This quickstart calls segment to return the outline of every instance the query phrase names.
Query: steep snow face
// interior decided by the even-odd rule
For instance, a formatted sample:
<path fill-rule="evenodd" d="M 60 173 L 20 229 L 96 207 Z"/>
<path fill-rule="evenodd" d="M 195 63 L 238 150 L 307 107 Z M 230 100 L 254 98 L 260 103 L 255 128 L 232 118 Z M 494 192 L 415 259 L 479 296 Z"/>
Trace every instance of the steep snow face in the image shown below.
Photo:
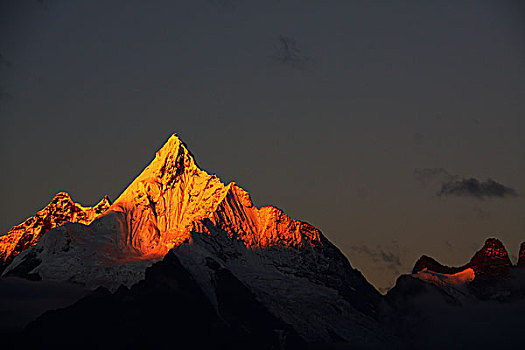
<path fill-rule="evenodd" d="M 233 183 L 225 185 L 214 175 L 210 175 L 197 167 L 195 160 L 184 144 L 177 136 L 173 135 L 163 147 L 158 151 L 154 160 L 131 184 L 114 203 L 110 210 L 124 215 L 127 228 L 127 237 L 120 237 L 140 255 L 151 256 L 164 256 L 168 250 L 190 240 L 190 231 L 198 229 L 199 221 L 206 218 L 225 231 L 232 238 L 239 239 L 251 246 L 260 246 L 277 245 L 291 246 L 307 244 L 320 244 L 320 232 L 308 224 L 293 220 L 277 208 L 272 207 L 256 208 L 252 203 L 249 194 Z"/>
<path fill-rule="evenodd" d="M 229 187 L 224 185 L 215 175 L 210 175 L 198 168 L 193 157 L 177 136 L 173 135 L 157 153 L 155 158 L 151 163 L 130 185 L 114 203 L 110 210 L 123 214 L 127 230 L 124 243 L 134 248 L 139 255 L 155 255 L 162 256 L 171 248 L 189 239 L 189 233 L 195 221 L 208 215 L 216 208 L 226 195 Z"/>
<path fill-rule="evenodd" d="M 23 251 L 33 246 L 37 243 L 44 233 L 67 222 L 88 224 L 98 217 L 105 213 L 110 206 L 110 202 L 107 196 L 102 199 L 99 203 L 92 207 L 84 207 L 79 204 L 74 202 L 68 194 L 64 192 L 59 192 L 49 204 L 35 215 L 27 219 L 22 223 L 12 228 L 4 235 L 0 237 L 0 273 L 19 254 Z"/>
<path fill-rule="evenodd" d="M 353 269 L 338 249 L 323 239 L 323 244 L 317 246 L 289 247 L 284 245 L 256 246 L 249 246 L 241 240 L 229 238 L 227 233 L 213 224 L 210 220 L 203 220 L 200 233 L 193 233 L 191 244 L 184 244 L 171 250 L 195 279 L 213 304 L 217 306 L 216 272 L 221 269 L 228 270 L 254 293 L 259 301 L 271 312 L 285 322 L 294 326 L 295 330 L 305 339 L 312 341 L 353 341 L 357 343 L 380 341 L 387 339 L 387 332 L 379 330 L 374 318 L 380 298 L 379 294 L 363 277 L 359 272 Z"/>

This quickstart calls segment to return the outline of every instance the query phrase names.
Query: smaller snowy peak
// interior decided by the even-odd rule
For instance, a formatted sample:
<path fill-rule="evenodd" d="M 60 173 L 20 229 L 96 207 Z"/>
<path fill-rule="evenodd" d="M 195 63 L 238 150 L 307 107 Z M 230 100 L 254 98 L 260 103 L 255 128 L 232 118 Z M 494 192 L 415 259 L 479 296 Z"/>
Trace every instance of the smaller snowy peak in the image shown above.
<path fill-rule="evenodd" d="M 429 294 L 429 289 L 421 289 L 417 291 L 417 283 L 423 282 L 434 287 L 440 287 L 436 289 L 451 302 L 459 305 L 469 300 L 496 300 L 508 302 L 518 300 L 522 300 L 525 295 L 523 274 L 525 259 L 525 244 L 521 243 L 520 256 L 517 265 L 512 265 L 507 251 L 501 241 L 495 238 L 488 238 L 481 249 L 477 251 L 468 263 L 460 267 L 450 267 L 444 266 L 431 258 L 424 256 L 418 260 L 411 275 L 404 275 L 399 277 L 395 287 L 388 292 L 387 297 L 394 302 L 400 296 L 418 295 Z M 399 281 L 408 281 L 408 284 L 400 284 Z M 410 285 L 416 289 L 410 291 Z M 416 281 L 414 285 L 411 281 Z"/>
<path fill-rule="evenodd" d="M 92 208 L 95 215 L 96 216 L 98 216 L 102 214 L 108 210 L 112 203 L 111 202 L 108 196 L 106 195 L 101 201 L 94 206 Z"/>
<path fill-rule="evenodd" d="M 250 247 L 268 247 L 272 246 L 287 247 L 300 247 L 306 245 L 317 246 L 321 245 L 321 232 L 307 223 L 295 220 L 291 218 L 280 209 L 273 206 L 266 206 L 259 209 L 254 206 L 248 193 L 234 183 L 228 184 L 228 191 L 222 201 L 210 217 L 211 221 L 218 227 L 225 231 L 230 238 L 235 238 L 240 240 Z"/>
<path fill-rule="evenodd" d="M 525 268 L 525 242 L 522 242 L 520 246 L 519 255 L 517 266 L 520 268 Z"/>
<path fill-rule="evenodd" d="M 77 223 L 88 224 L 105 213 L 111 205 L 109 198 L 106 195 L 99 203 L 92 207 L 84 207 L 78 203 L 75 203 L 69 194 L 65 192 L 58 192 L 48 205 L 31 217 L 27 219 L 22 223 L 13 227 L 4 235 L 0 237 L 0 271 L 3 271 L 8 264 L 21 252 L 30 247 L 34 246 L 45 233 L 54 228 L 62 225 L 68 222 Z"/>
<path fill-rule="evenodd" d="M 508 269 L 512 266 L 508 253 L 501 241 L 495 238 L 488 238 L 484 245 L 473 257 L 468 264 L 469 267 L 473 268 L 476 273 L 476 276 L 481 278 L 496 277 L 507 275 L 509 271 Z"/>
<path fill-rule="evenodd" d="M 507 251 L 501 241 L 495 238 L 488 238 L 485 242 L 482 248 L 474 254 L 470 262 L 460 267 L 451 267 L 443 265 L 432 258 L 425 255 L 419 258 L 414 267 L 412 272 L 413 276 L 425 270 L 427 274 L 432 273 L 446 275 L 455 275 L 469 269 L 473 270 L 476 279 L 482 279 L 503 277 L 508 275 L 512 265 Z M 520 253 L 525 254 L 522 243 Z"/>

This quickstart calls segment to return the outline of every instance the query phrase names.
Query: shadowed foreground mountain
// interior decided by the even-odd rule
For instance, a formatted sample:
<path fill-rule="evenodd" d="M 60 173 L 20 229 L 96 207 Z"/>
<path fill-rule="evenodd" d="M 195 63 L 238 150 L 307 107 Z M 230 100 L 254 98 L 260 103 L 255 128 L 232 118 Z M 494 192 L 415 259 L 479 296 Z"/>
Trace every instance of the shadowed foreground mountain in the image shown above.
<path fill-rule="evenodd" d="M 2 279 L 14 286 L 20 278 L 42 283 L 72 284 L 92 292 L 70 306 L 45 313 L 22 330 L 4 336 L 6 346 L 19 349 L 46 346 L 97 348 L 140 348 L 154 346 L 178 346 L 184 348 L 238 348 L 277 349 L 332 348 L 433 348 L 435 344 L 468 348 L 473 340 L 465 338 L 459 342 L 430 342 L 422 335 L 431 328 L 439 329 L 448 324 L 432 306 L 445 306 L 451 315 L 460 314 L 472 306 L 495 302 L 519 309 L 524 296 L 522 269 L 511 265 L 508 255 L 501 242 L 491 238 L 468 264 L 458 268 L 446 267 L 426 255 L 419 259 L 412 274 L 399 277 L 396 286 L 383 298 L 320 231 L 307 223 L 292 219 L 279 209 L 271 206 L 259 208 L 254 206 L 248 193 L 234 183 L 226 184 L 198 167 L 192 154 L 177 136 L 173 135 L 157 153 L 154 159 L 110 206 L 107 197 L 93 208 L 83 208 L 61 192 L 47 207 L 0 239 L 0 250 L 4 265 Z M 518 265 L 523 267 L 523 244 Z M 510 345 L 517 338 L 509 336 Z"/>
<path fill-rule="evenodd" d="M 305 348 L 306 344 L 296 333 L 291 326 L 287 325 L 266 310 L 249 290 L 227 270 L 217 267 L 214 277 L 219 312 L 215 309 L 199 286 L 173 253 L 168 253 L 165 258 L 147 269 L 146 278 L 128 289 L 122 285 L 114 294 L 102 287 L 98 288 L 92 294 L 66 309 L 47 313 L 28 326 L 20 343 L 27 347 L 40 346 L 67 347 L 74 343 L 78 347 L 91 349 L 140 348 L 162 347 L 171 344 L 177 348 L 267 349 L 292 348 L 296 349 Z"/>

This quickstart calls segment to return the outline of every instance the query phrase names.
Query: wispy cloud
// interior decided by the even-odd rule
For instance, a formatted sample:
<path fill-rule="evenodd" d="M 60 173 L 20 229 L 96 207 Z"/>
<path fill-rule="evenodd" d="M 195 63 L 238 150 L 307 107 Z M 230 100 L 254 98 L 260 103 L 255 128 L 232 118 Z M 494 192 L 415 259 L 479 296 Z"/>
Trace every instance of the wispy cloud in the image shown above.
<path fill-rule="evenodd" d="M 464 179 L 450 181 L 443 183 L 440 190 L 437 194 L 439 196 L 455 196 L 474 197 L 478 199 L 492 198 L 497 197 L 497 198 L 514 197 L 518 196 L 516 190 L 510 187 L 508 187 L 489 178 L 485 181 L 480 181 L 475 178 L 462 178 Z"/>
<path fill-rule="evenodd" d="M 448 197 L 452 196 L 461 197 L 472 197 L 477 199 L 517 197 L 518 195 L 517 191 L 513 188 L 502 184 L 490 178 L 484 181 L 481 181 L 473 177 L 466 178 L 458 175 L 454 175 L 442 168 L 416 168 L 414 171 L 414 176 L 417 182 L 425 186 L 440 183 L 440 190 L 435 194 L 440 197 Z"/>
<path fill-rule="evenodd" d="M 381 258 L 384 262 L 394 265 L 392 266 L 401 266 L 400 257 L 399 253 L 394 253 L 390 251 L 386 252 L 382 249 L 380 250 Z"/>
<path fill-rule="evenodd" d="M 371 248 L 366 245 L 350 246 L 350 250 L 357 254 L 368 256 L 374 262 L 378 262 L 382 263 L 389 269 L 399 274 L 399 270 L 402 265 L 401 260 L 401 255 L 397 246 L 397 245 L 389 249 L 382 246 L 378 244 L 375 248 Z"/>

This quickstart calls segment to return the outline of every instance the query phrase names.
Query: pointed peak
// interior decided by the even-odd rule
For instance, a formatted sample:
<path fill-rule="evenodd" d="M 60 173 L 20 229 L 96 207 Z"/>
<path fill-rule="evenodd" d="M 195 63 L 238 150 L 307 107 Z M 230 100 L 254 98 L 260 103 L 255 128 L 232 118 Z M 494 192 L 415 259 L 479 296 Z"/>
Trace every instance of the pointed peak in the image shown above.
<path fill-rule="evenodd" d="M 238 199 L 242 205 L 248 208 L 249 208 L 253 207 L 253 202 L 249 193 L 239 186 L 234 182 L 231 182 L 226 186 L 229 192 L 233 193 Z"/>
<path fill-rule="evenodd" d="M 474 256 L 471 261 L 471 264 L 474 260 L 484 258 L 482 259 L 496 260 L 509 261 L 510 265 L 510 261 L 508 253 L 502 242 L 496 238 L 488 238 L 485 242 L 483 246 Z"/>
<path fill-rule="evenodd" d="M 512 265 L 507 251 L 501 241 L 495 238 L 488 238 L 485 242 L 484 246 L 475 254 L 469 263 L 468 266 L 473 268 L 476 272 L 476 275 L 482 275 L 490 277 L 495 276 L 503 275 L 507 273 L 507 269 Z"/>
<path fill-rule="evenodd" d="M 109 195 L 105 195 L 95 206 L 95 207 L 106 206 L 110 206 L 112 203 L 108 196 Z"/>
<path fill-rule="evenodd" d="M 185 143 L 179 138 L 177 134 L 173 134 L 157 152 L 154 160 L 148 167 L 151 171 L 145 171 L 144 176 L 151 177 L 158 179 L 165 179 L 158 181 L 164 183 L 172 181 L 187 170 L 194 170 L 198 167 L 193 155 L 189 150 Z"/>
<path fill-rule="evenodd" d="M 189 150 L 187 146 L 179 137 L 175 132 L 168 139 L 165 143 L 159 150 L 157 153 L 157 157 L 166 157 L 172 154 L 176 155 L 180 153 L 188 153 L 193 159 L 193 156 Z"/>
<path fill-rule="evenodd" d="M 504 246 L 502 242 L 499 239 L 495 238 L 489 238 L 485 241 L 483 249 L 484 248 L 491 248 L 502 249 L 506 251 Z"/>
<path fill-rule="evenodd" d="M 495 238 L 488 238 L 485 242 L 483 246 L 474 256 L 471 261 L 471 264 L 474 260 L 483 258 L 486 259 L 491 259 L 489 260 L 498 259 L 506 260 L 510 261 L 507 251 L 503 244 L 499 239 Z"/>
<path fill-rule="evenodd" d="M 51 208 L 56 206 L 58 205 L 62 206 L 63 205 L 72 205 L 75 203 L 71 197 L 67 192 L 58 192 L 53 198 L 46 206 L 43 210 L 47 208 Z"/>
<path fill-rule="evenodd" d="M 168 138 L 168 139 L 165 143 L 161 148 L 161 150 L 166 149 L 177 148 L 183 143 L 181 139 L 179 138 L 178 134 L 174 133 Z"/>
<path fill-rule="evenodd" d="M 438 264 L 439 264 L 435 259 L 431 257 L 426 255 L 422 255 L 416 262 L 411 273 L 414 274 L 422 270 L 430 268 L 429 267 L 429 265 Z"/>

